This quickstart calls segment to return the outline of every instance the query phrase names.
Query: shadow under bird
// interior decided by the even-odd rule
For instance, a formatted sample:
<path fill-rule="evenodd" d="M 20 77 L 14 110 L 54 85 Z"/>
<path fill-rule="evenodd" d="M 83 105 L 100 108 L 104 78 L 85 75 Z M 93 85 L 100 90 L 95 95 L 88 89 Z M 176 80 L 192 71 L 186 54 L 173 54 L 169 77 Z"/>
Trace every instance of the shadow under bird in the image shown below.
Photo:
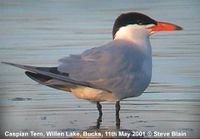
<path fill-rule="evenodd" d="M 26 70 L 25 74 L 41 84 L 51 87 L 69 92 L 78 98 L 96 102 L 100 118 L 102 115 L 102 107 L 100 102 L 105 101 L 112 101 L 116 102 L 116 117 L 119 117 L 120 105 L 120 100 L 130 97 L 136 97 L 142 94 L 149 84 L 151 80 L 152 72 L 152 51 L 149 38 L 154 33 L 161 31 L 167 31 L 182 30 L 181 27 L 174 24 L 157 21 L 143 14 L 135 12 L 128 12 L 120 15 L 115 21 L 112 32 L 113 40 L 99 47 L 89 49 L 78 55 L 70 55 L 59 60 L 61 64 L 56 67 L 38 67 L 5 62 L 2 63 L 18 67 Z"/>

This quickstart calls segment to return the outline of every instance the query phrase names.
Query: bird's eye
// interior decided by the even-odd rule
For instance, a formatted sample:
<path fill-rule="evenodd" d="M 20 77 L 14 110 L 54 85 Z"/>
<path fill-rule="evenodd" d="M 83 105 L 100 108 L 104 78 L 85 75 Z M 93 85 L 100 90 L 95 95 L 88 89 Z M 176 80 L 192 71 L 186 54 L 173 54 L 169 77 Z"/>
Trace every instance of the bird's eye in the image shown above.
<path fill-rule="evenodd" d="M 143 25 L 142 21 L 141 20 L 137 20 L 137 24 L 139 25 Z"/>

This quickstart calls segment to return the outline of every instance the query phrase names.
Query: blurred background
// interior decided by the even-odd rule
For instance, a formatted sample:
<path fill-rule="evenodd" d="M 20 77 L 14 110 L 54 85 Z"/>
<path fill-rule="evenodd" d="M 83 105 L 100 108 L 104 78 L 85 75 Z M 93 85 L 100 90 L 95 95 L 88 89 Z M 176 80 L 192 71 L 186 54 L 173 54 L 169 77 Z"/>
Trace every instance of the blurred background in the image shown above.
<path fill-rule="evenodd" d="M 112 28 L 115 18 L 122 13 L 132 11 L 143 13 L 159 21 L 164 21 L 173 23 L 182 26 L 185 30 L 174 32 L 162 32 L 151 36 L 151 40 L 153 55 L 153 75 L 151 84 L 145 92 L 139 97 L 127 99 L 121 102 L 121 110 L 120 114 L 121 124 L 120 130 L 159 131 L 165 132 L 172 131 L 179 131 L 186 132 L 188 137 L 198 137 L 200 129 L 200 56 L 200 0 L 176 0 L 170 1 L 148 0 L 103 0 L 99 1 L 95 0 L 47 0 L 38 0 L 34 1 L 28 0 L 0 0 L 0 61 L 6 61 L 39 66 L 55 66 L 59 64 L 57 60 L 70 54 L 77 54 L 83 52 L 84 50 L 104 44 L 112 39 Z M 0 115 L 1 135 L 7 130 L 13 131 L 45 131 L 49 130 L 66 131 L 77 131 L 90 129 L 96 125 L 96 121 L 98 117 L 98 112 L 95 105 L 87 101 L 78 99 L 68 93 L 43 86 L 38 84 L 25 76 L 23 70 L 0 64 Z M 101 125 L 101 129 L 116 129 L 115 124 L 115 112 L 113 103 L 103 102 L 103 109 L 104 114 Z"/>

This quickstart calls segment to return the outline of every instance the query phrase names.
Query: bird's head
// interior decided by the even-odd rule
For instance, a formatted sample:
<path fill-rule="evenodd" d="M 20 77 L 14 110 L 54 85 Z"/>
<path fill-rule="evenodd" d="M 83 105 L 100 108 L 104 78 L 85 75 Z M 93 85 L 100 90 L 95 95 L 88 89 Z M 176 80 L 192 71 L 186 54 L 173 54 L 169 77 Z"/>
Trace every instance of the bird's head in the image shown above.
<path fill-rule="evenodd" d="M 135 26 L 133 27 L 138 28 L 136 27 L 147 30 L 148 34 L 149 35 L 150 35 L 157 32 L 162 31 L 167 31 L 182 30 L 182 27 L 179 26 L 171 23 L 157 21 L 143 14 L 135 12 L 130 12 L 128 13 L 124 13 L 119 16 L 115 21 L 115 22 L 113 26 L 113 32 L 112 30 L 113 40 L 116 36 L 116 35 L 121 28 L 129 26 Z"/>

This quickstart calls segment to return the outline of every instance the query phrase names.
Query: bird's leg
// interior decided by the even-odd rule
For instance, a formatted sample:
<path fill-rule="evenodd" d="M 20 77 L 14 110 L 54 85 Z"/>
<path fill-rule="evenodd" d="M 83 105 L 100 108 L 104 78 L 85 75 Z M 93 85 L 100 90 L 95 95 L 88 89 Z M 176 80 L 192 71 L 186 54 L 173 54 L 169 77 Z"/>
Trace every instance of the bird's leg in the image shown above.
<path fill-rule="evenodd" d="M 115 105 L 116 109 L 116 116 L 119 116 L 120 106 L 120 101 L 117 101 Z"/>
<path fill-rule="evenodd" d="M 117 101 L 115 105 L 116 109 L 116 128 L 119 129 L 120 129 L 120 119 L 119 115 L 120 107 L 120 101 Z"/>
<path fill-rule="evenodd" d="M 97 108 L 99 112 L 99 116 L 97 120 L 97 125 L 96 126 L 98 130 L 100 128 L 100 124 L 102 121 L 102 113 L 103 115 L 102 111 L 102 107 L 100 103 L 101 102 L 97 102 Z"/>
<path fill-rule="evenodd" d="M 102 116 L 102 107 L 100 103 L 101 102 L 97 102 L 97 108 L 99 112 L 99 116 L 103 117 Z"/>

